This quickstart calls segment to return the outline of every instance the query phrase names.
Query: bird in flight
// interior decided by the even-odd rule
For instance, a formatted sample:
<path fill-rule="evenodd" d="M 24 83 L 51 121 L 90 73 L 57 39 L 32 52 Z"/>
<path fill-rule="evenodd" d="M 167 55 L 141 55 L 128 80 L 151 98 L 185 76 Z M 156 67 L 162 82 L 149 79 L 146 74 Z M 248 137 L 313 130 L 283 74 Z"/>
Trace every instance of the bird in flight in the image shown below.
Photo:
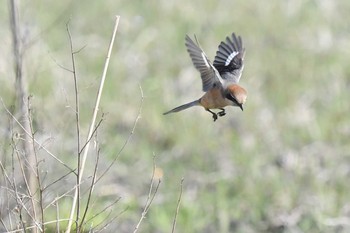
<path fill-rule="evenodd" d="M 164 115 L 181 111 L 194 106 L 202 106 L 206 111 L 211 112 L 214 122 L 220 117 L 226 115 L 224 107 L 229 106 L 238 106 L 243 112 L 243 104 L 245 103 L 247 96 L 247 92 L 245 89 L 238 85 L 244 66 L 243 62 L 245 53 L 241 37 L 232 33 L 231 37 L 226 37 L 226 42 L 222 41 L 219 46 L 213 63 L 209 60 L 204 52 L 201 48 L 195 35 L 196 44 L 187 34 L 185 40 L 185 45 L 195 67 L 200 73 L 202 81 L 202 90 L 206 93 L 199 99 L 185 104 L 164 113 Z M 217 109 L 222 110 L 216 113 L 210 109 Z"/>

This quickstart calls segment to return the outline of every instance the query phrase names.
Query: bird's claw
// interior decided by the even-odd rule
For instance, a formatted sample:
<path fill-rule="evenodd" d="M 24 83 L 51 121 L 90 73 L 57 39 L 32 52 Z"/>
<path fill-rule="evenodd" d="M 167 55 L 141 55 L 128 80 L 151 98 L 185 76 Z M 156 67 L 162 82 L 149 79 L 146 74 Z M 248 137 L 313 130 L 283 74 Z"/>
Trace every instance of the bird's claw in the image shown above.
<path fill-rule="evenodd" d="M 220 117 L 222 117 L 226 115 L 225 109 L 221 109 L 223 110 L 217 113 L 213 113 L 212 111 L 212 114 L 214 122 L 218 119 L 218 115 Z"/>
<path fill-rule="evenodd" d="M 221 117 L 226 115 L 226 114 L 225 110 L 218 112 L 218 115 Z"/>

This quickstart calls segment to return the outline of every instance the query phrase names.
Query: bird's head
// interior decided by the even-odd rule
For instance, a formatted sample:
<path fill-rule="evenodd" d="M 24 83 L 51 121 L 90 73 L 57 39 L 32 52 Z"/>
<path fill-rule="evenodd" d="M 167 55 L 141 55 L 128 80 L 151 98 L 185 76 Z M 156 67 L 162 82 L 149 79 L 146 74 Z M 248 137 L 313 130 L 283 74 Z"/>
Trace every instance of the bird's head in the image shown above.
<path fill-rule="evenodd" d="M 227 87 L 227 91 L 226 98 L 233 102 L 232 105 L 240 107 L 243 112 L 243 105 L 246 101 L 247 95 L 247 91 L 243 88 L 236 84 L 233 84 Z"/>

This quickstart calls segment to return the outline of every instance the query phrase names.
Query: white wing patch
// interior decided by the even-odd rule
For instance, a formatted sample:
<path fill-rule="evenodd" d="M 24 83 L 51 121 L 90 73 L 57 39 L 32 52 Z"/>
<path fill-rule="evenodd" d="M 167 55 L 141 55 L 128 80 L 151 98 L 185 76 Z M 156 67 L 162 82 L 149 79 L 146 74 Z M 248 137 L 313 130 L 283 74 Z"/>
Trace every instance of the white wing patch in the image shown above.
<path fill-rule="evenodd" d="M 201 54 L 203 59 L 205 62 L 206 67 L 208 67 L 209 69 L 210 66 L 207 60 L 205 53 L 202 52 Z"/>
<path fill-rule="evenodd" d="M 234 51 L 236 52 L 231 53 L 228 57 L 225 63 L 225 66 L 228 66 L 232 60 L 238 53 L 239 52 Z"/>

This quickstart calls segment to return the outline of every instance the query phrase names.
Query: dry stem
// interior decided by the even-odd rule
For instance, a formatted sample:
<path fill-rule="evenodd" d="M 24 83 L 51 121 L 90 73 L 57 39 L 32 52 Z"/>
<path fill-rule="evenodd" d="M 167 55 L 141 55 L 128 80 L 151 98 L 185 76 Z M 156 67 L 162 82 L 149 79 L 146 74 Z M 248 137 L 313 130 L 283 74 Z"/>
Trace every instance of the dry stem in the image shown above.
<path fill-rule="evenodd" d="M 92 121 L 90 125 L 88 136 L 88 140 L 90 139 L 93 133 L 95 127 L 95 123 L 99 107 L 99 105 L 103 89 L 107 71 L 108 70 L 109 62 L 114 42 L 116 34 L 118 27 L 120 16 L 116 16 L 115 26 L 113 32 L 107 55 L 103 72 L 101 79 L 100 86 L 98 92 L 95 106 L 93 114 Z M 76 207 L 78 199 L 79 186 L 83 175 L 86 160 L 89 149 L 90 142 L 89 140 L 83 152 L 83 154 L 81 163 L 80 172 L 78 178 L 78 183 L 75 192 L 71 210 L 68 225 L 66 231 L 68 233 L 71 231 L 71 228 Z"/>

